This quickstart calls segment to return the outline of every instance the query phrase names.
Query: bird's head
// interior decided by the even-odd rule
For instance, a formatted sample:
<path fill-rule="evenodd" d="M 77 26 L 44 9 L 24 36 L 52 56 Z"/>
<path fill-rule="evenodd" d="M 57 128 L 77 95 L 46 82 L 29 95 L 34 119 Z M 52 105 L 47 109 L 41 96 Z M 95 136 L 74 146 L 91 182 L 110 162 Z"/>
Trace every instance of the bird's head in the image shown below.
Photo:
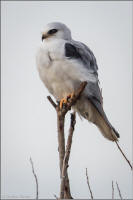
<path fill-rule="evenodd" d="M 52 39 L 50 38 L 62 39 L 67 40 L 71 40 L 71 32 L 67 26 L 65 24 L 57 22 L 55 22 L 47 24 L 45 28 L 44 29 L 43 33 L 42 34 L 42 41 L 45 40 Z"/>

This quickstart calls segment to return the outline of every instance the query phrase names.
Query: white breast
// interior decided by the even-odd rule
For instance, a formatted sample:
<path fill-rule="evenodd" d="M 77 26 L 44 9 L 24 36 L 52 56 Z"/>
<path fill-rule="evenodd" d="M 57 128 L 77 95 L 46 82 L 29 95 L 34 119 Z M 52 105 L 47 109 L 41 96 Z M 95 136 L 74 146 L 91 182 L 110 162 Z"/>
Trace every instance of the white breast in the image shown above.
<path fill-rule="evenodd" d="M 57 100 L 59 100 L 64 97 L 65 97 L 70 93 L 74 91 L 79 85 L 81 81 L 87 81 L 91 79 L 92 79 L 95 83 L 96 79 L 92 74 L 89 74 L 88 70 L 81 64 L 83 63 L 77 62 L 78 61 L 72 59 L 68 59 L 65 57 L 64 46 L 66 41 L 62 40 L 53 40 L 55 41 L 50 41 L 43 44 L 38 50 L 36 58 L 37 66 L 41 80 L 42 80 L 49 91 Z"/>

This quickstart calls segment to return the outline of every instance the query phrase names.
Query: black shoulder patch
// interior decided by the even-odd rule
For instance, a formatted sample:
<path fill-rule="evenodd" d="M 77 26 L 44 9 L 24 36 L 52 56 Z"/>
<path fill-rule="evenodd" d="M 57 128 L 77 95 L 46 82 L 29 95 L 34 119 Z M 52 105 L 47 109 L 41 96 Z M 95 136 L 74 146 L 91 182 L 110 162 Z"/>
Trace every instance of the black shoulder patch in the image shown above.
<path fill-rule="evenodd" d="M 69 58 L 74 58 L 72 59 L 76 58 L 74 59 L 78 58 L 81 58 L 81 56 L 75 46 L 69 43 L 65 43 L 65 56 Z"/>

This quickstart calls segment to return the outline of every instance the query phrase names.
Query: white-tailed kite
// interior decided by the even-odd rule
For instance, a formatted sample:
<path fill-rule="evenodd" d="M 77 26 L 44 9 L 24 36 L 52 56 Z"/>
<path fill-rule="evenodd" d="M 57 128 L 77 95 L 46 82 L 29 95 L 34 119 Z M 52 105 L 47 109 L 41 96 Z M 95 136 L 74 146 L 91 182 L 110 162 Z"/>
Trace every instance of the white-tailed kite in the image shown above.
<path fill-rule="evenodd" d="M 96 60 L 91 50 L 84 44 L 80 42 L 73 40 L 71 36 L 71 32 L 67 26 L 61 23 L 55 22 L 50 23 L 46 26 L 42 35 L 42 43 L 37 53 L 36 60 L 39 73 L 41 79 L 51 94 L 59 101 L 63 102 L 69 96 L 75 92 L 83 81 L 87 81 L 87 85 L 80 98 L 77 102 L 73 107 L 79 114 L 81 116 L 93 123 L 99 128 L 104 137 L 112 141 L 117 141 L 119 137 L 118 133 L 111 124 L 108 120 L 102 106 L 102 97 L 100 89 L 98 83 L 98 68 Z"/>

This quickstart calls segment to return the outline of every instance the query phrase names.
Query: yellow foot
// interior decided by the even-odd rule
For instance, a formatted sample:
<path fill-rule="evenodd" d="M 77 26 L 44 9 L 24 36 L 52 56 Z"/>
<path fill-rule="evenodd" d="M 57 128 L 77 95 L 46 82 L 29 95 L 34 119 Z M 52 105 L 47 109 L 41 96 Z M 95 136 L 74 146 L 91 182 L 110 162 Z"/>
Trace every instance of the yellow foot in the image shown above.
<path fill-rule="evenodd" d="M 67 96 L 67 100 L 70 99 L 72 99 L 74 97 L 74 93 L 72 93 Z"/>
<path fill-rule="evenodd" d="M 62 109 L 63 105 L 64 104 L 68 104 L 66 103 L 70 100 L 68 99 L 72 99 L 74 97 L 74 93 L 72 93 L 67 96 L 67 97 L 60 100 L 60 109 Z"/>
<path fill-rule="evenodd" d="M 60 109 L 62 109 L 64 103 L 65 105 L 67 102 L 67 98 L 64 98 L 60 100 Z"/>

